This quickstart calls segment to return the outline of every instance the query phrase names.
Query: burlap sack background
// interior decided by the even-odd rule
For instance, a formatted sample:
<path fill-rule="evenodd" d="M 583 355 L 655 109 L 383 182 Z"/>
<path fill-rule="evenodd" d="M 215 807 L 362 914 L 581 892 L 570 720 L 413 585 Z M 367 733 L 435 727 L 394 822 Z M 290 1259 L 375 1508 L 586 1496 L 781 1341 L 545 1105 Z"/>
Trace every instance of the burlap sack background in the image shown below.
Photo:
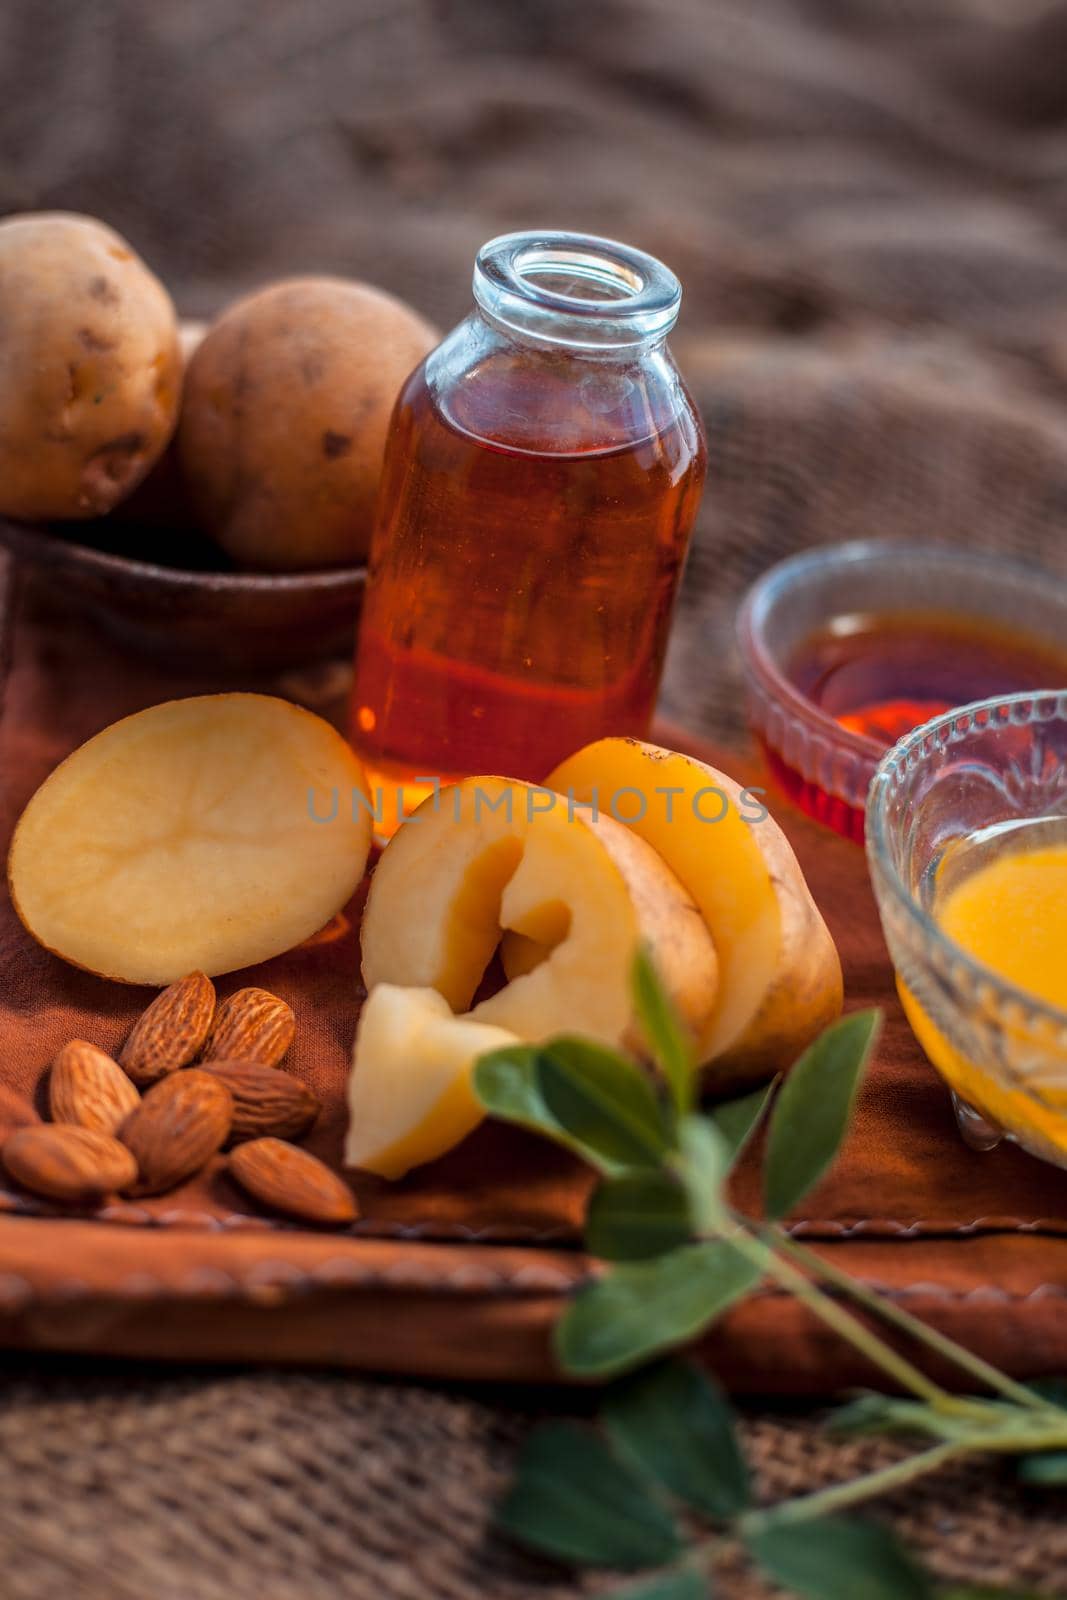
<path fill-rule="evenodd" d="M 876 533 L 1010 549 L 1063 571 L 1067 504 L 1067 5 L 1061 0 L 485 0 L 8 0 L 0 13 L 0 206 L 93 210 L 129 234 L 191 313 L 212 312 L 230 293 L 286 271 L 338 270 L 389 285 L 446 326 L 465 311 L 471 257 L 481 239 L 512 227 L 550 223 L 621 235 L 663 256 L 682 275 L 687 295 L 676 347 L 705 414 L 712 449 L 709 484 L 665 685 L 665 710 L 705 732 L 742 737 L 730 624 L 738 594 L 774 557 L 811 542 Z M 363 1597 L 565 1595 L 575 1588 L 484 1539 L 485 1517 L 531 1409 L 574 1407 L 574 1397 L 466 1394 L 321 1377 L 107 1372 L 11 1361 L 0 1400 L 0 1546 L 4 1594 L 41 1600 L 67 1591 L 80 1600 Z M 889 1508 L 946 1574 L 1067 1590 L 1062 1505 L 1012 1491 L 1005 1474 L 984 1467 L 941 1480 Z M 748 1427 L 769 1495 L 809 1487 L 878 1457 L 881 1446 L 824 1447 L 805 1418 L 755 1415 Z M 748 1599 L 759 1591 L 739 1572 L 724 1574 L 719 1593 Z"/>

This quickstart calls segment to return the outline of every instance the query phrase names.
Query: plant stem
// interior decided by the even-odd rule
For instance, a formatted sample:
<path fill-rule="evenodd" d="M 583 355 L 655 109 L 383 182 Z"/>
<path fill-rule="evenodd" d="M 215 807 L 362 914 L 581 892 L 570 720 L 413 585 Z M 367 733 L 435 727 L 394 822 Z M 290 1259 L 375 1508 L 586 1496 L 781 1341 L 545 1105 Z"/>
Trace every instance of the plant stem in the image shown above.
<path fill-rule="evenodd" d="M 781 1503 L 773 1508 L 745 1513 L 737 1522 L 737 1531 L 744 1535 L 759 1534 L 770 1528 L 804 1521 L 844 1509 L 859 1502 L 890 1491 L 938 1469 L 950 1460 L 968 1452 L 968 1445 L 953 1442 L 940 1444 L 857 1478 Z"/>
<path fill-rule="evenodd" d="M 813 1275 L 820 1277 L 869 1310 L 946 1358 L 988 1388 L 1021 1406 L 1042 1411 L 1054 1410 L 1034 1392 L 1011 1379 L 989 1363 L 860 1282 L 813 1251 L 797 1243 L 781 1230 L 772 1226 L 759 1226 L 757 1232 L 762 1239 L 804 1266 Z"/>
<path fill-rule="evenodd" d="M 952 1397 L 868 1328 L 789 1261 L 780 1256 L 768 1243 L 743 1228 L 729 1238 L 733 1245 L 810 1309 L 816 1316 L 867 1357 L 870 1362 L 907 1391 L 941 1409 L 952 1408 Z"/>

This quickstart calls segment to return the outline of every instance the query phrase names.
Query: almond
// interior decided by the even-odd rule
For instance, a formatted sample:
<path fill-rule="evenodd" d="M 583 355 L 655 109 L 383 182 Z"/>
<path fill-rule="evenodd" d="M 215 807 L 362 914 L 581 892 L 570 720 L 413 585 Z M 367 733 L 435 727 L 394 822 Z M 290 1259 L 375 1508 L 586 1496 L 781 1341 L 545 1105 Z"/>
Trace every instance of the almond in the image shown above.
<path fill-rule="evenodd" d="M 264 1137 L 239 1145 L 229 1156 L 229 1170 L 234 1179 L 252 1196 L 266 1206 L 309 1222 L 328 1224 L 342 1224 L 354 1220 L 358 1213 L 355 1197 L 343 1180 L 321 1161 L 306 1151 L 276 1138 Z"/>
<path fill-rule="evenodd" d="M 72 1040 L 61 1049 L 53 1061 L 49 1081 L 49 1103 L 54 1123 L 76 1125 L 113 1136 L 140 1100 L 138 1091 L 128 1077 L 111 1057 L 95 1046 L 83 1040 Z"/>
<path fill-rule="evenodd" d="M 174 1188 L 200 1170 L 221 1147 L 229 1134 L 234 1106 L 228 1089 L 219 1079 L 197 1068 L 170 1075 L 152 1087 L 124 1123 L 119 1136 L 135 1157 L 140 1174 L 126 1192 L 142 1196 L 158 1194 Z"/>
<path fill-rule="evenodd" d="M 127 1147 L 106 1133 L 82 1127 L 40 1124 L 18 1130 L 7 1139 L 3 1148 L 3 1162 L 10 1176 L 18 1183 L 37 1194 L 56 1201 L 79 1202 L 97 1200 L 109 1193 L 126 1188 L 137 1179 L 136 1159 Z"/>
<path fill-rule="evenodd" d="M 236 992 L 220 1004 L 204 1049 L 204 1059 L 224 1061 L 255 1061 L 268 1066 L 276 1066 L 288 1049 L 295 1033 L 295 1017 L 290 1007 L 278 997 L 261 988 L 249 987 Z"/>
<path fill-rule="evenodd" d="M 289 1073 L 253 1061 L 212 1061 L 203 1063 L 201 1069 L 225 1084 L 233 1098 L 234 1112 L 229 1139 L 234 1142 L 271 1135 L 285 1139 L 297 1139 L 307 1132 L 319 1114 L 320 1102 L 308 1087 Z"/>
<path fill-rule="evenodd" d="M 142 1086 L 153 1083 L 192 1061 L 200 1050 L 211 1026 L 215 1008 L 215 991 L 211 980 L 203 973 L 196 970 L 163 990 L 148 1007 L 135 1025 L 118 1058 L 120 1064 L 134 1082 Z"/>

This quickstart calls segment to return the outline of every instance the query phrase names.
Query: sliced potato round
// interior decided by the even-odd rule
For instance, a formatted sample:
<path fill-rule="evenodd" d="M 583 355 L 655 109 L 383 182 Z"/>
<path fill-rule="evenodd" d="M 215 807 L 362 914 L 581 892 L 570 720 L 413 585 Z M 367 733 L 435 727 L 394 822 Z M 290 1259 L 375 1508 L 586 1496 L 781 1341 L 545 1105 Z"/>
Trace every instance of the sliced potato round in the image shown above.
<path fill-rule="evenodd" d="M 215 976 L 277 956 L 315 933 L 343 906 L 361 880 L 370 845 L 371 818 L 362 766 L 342 737 L 326 721 L 283 699 L 238 692 L 166 702 L 117 722 L 81 746 L 56 769 L 30 800 L 15 831 L 7 864 L 12 901 L 24 925 L 42 945 L 79 967 L 124 982 L 165 985 L 196 969 Z"/>

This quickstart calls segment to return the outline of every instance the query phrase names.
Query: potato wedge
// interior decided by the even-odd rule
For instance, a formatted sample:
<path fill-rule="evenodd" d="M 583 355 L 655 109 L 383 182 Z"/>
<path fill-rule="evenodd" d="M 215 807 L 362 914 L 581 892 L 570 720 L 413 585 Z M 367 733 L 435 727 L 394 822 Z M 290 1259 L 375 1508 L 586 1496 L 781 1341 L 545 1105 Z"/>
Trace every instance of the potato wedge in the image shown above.
<path fill-rule="evenodd" d="M 22 922 L 41 944 L 75 965 L 127 983 L 165 985 L 195 969 L 213 976 L 267 960 L 314 934 L 343 906 L 360 881 L 370 847 L 371 819 L 362 766 L 342 737 L 324 720 L 282 699 L 252 694 L 223 694 L 166 702 L 112 724 L 69 756 L 36 791 L 17 825 L 7 862 L 11 897 Z"/>
<path fill-rule="evenodd" d="M 715 950 L 695 904 L 654 851 L 608 816 L 593 821 L 582 807 L 571 808 L 546 790 L 498 778 L 479 776 L 429 798 L 390 841 L 374 874 L 362 926 L 363 974 L 369 991 L 380 983 L 437 990 L 458 1013 L 468 1009 L 504 931 L 520 937 L 524 965 L 500 991 L 473 1007 L 472 1017 L 531 1040 L 564 1031 L 581 1032 L 615 1045 L 635 1041 L 630 972 L 639 943 L 646 943 L 683 1018 L 697 1035 L 705 1028 L 716 994 Z"/>
<path fill-rule="evenodd" d="M 701 1059 L 708 1064 L 707 1083 L 724 1092 L 740 1089 L 789 1066 L 798 1054 L 842 1009 L 842 979 L 838 954 L 786 837 L 758 800 L 726 775 L 694 758 L 630 739 L 608 738 L 587 746 L 556 768 L 546 781 L 550 788 L 617 813 L 664 860 L 695 901 L 711 934 L 719 960 L 718 1000 L 701 1034 Z"/>
<path fill-rule="evenodd" d="M 461 1141 L 486 1115 L 471 1086 L 471 1070 L 479 1055 L 515 1041 L 515 1036 L 503 1029 L 453 1014 L 447 1000 L 432 988 L 403 989 L 383 982 L 374 988 L 362 1009 L 353 1052 L 353 1069 L 349 1083 L 350 1120 L 345 1153 L 346 1164 L 393 1180 L 415 1167 L 436 1158 Z"/>

